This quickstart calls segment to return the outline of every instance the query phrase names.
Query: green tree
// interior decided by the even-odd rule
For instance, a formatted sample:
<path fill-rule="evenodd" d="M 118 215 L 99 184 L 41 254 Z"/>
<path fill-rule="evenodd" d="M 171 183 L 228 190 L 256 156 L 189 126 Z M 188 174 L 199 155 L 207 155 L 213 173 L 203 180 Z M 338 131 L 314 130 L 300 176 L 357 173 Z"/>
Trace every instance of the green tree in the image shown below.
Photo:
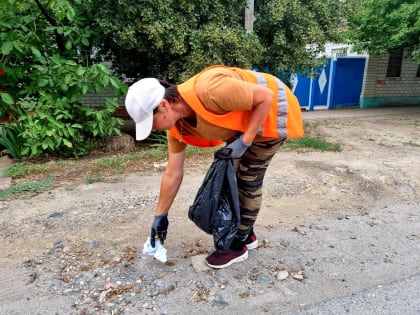
<path fill-rule="evenodd" d="M 216 63 L 234 64 L 244 66 L 250 66 L 253 60 L 263 57 L 264 50 L 254 34 L 247 34 L 243 27 L 243 13 L 245 5 L 245 0 L 226 1 L 222 0 L 203 0 L 199 1 L 177 0 L 146 0 L 142 1 L 128 0 L 115 1 L 111 0 L 92 0 L 84 2 L 85 14 L 92 23 L 96 33 L 95 45 L 98 49 L 98 57 L 112 61 L 113 69 L 123 76 L 133 79 L 148 76 L 157 76 L 175 81 L 182 80 L 200 70 L 205 66 Z"/>
<path fill-rule="evenodd" d="M 372 55 L 380 55 L 389 53 L 395 50 L 404 49 L 408 51 L 412 58 L 420 63 L 420 2 L 417 0 L 406 1 L 396 0 L 361 0 L 359 10 L 353 15 L 349 17 L 349 30 L 348 35 L 350 39 L 355 45 L 355 49 L 359 51 L 366 51 Z"/>
<path fill-rule="evenodd" d="M 31 155 L 35 156 L 47 152 L 76 156 L 85 154 L 89 147 L 91 140 L 120 132 L 118 128 L 122 121 L 113 117 L 112 114 L 118 105 L 117 100 L 126 90 L 126 86 L 110 73 L 110 69 L 102 64 L 90 64 L 89 43 L 91 31 L 82 17 L 78 15 L 75 8 L 70 1 L 62 0 L 45 1 L 41 0 L 28 1 L 0 0 L 0 67 L 6 74 L 0 77 L 0 86 L 2 87 L 0 117 L 10 115 L 9 121 L 3 125 L 0 137 L 0 145 L 6 148 L 7 152 L 16 157 Z M 106 100 L 101 108 L 95 108 L 82 104 L 82 98 L 89 92 L 99 92 L 108 87 L 115 89 L 115 97 Z M 75 0 L 74 5 L 81 5 L 81 0 Z"/>
<path fill-rule="evenodd" d="M 339 42 L 346 3 L 334 0 L 255 0 L 255 17 L 254 32 L 249 35 L 244 28 L 244 12 L 247 0 L 202 0 L 198 1 L 176 0 L 83 0 L 0 0 L 0 68 L 6 72 L 6 76 L 0 78 L 0 86 L 7 89 L 1 93 L 2 104 L 0 116 L 12 112 L 17 119 L 10 119 L 0 135 L 0 143 L 8 148 L 13 146 L 15 154 L 36 155 L 45 152 L 56 152 L 79 155 L 85 152 L 90 139 L 117 132 L 119 121 L 112 118 L 112 113 L 117 105 L 116 98 L 107 101 L 100 110 L 82 105 L 81 98 L 89 92 L 99 92 L 106 87 L 114 87 L 117 97 L 123 94 L 127 87 L 113 76 L 103 62 L 110 62 L 115 74 L 129 83 L 142 77 L 151 76 L 165 78 L 175 82 L 180 82 L 209 65 L 218 64 L 246 67 L 256 67 L 277 75 L 282 72 L 286 78 L 290 72 L 306 72 L 324 62 L 317 56 L 324 48 L 325 42 Z"/>
<path fill-rule="evenodd" d="M 96 35 L 94 43 L 98 50 L 97 57 L 112 61 L 113 67 L 119 74 L 132 80 L 148 76 L 157 76 L 179 82 L 212 64 L 222 64 L 245 67 L 258 67 L 275 74 L 292 71 L 303 72 L 324 62 L 316 56 L 323 50 L 326 42 L 340 41 L 341 23 L 345 14 L 346 3 L 334 0 L 313 0 L 309 1 L 289 0 L 255 0 L 255 15 L 254 33 L 248 34 L 244 27 L 245 0 L 226 1 L 222 0 L 204 0 L 198 1 L 176 0 L 121 0 L 117 2 L 112 0 L 90 0 L 84 2 L 85 15 L 91 22 Z"/>
<path fill-rule="evenodd" d="M 255 0 L 256 20 L 254 29 L 267 51 L 266 58 L 257 64 L 271 73 L 285 72 L 286 78 L 291 72 L 300 73 L 310 73 L 315 68 L 326 61 L 318 57 L 325 51 L 325 44 L 329 42 L 340 42 L 343 34 L 342 22 L 347 11 L 347 5 L 341 1 L 331 0 L 315 0 L 311 1 L 289 0 Z"/>

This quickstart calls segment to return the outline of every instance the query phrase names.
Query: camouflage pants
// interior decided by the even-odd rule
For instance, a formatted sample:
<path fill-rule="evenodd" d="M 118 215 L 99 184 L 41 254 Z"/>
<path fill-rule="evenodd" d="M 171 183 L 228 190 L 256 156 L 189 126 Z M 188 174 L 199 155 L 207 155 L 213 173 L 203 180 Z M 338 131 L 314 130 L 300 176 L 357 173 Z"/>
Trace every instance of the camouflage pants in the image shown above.
<path fill-rule="evenodd" d="M 239 240 L 245 240 L 253 227 L 260 209 L 262 201 L 262 188 L 264 176 L 267 169 L 272 158 L 286 139 L 283 138 L 265 142 L 256 142 L 251 145 L 240 159 L 235 159 L 235 167 L 237 174 L 237 180 L 240 208 L 241 223 L 236 236 Z"/>

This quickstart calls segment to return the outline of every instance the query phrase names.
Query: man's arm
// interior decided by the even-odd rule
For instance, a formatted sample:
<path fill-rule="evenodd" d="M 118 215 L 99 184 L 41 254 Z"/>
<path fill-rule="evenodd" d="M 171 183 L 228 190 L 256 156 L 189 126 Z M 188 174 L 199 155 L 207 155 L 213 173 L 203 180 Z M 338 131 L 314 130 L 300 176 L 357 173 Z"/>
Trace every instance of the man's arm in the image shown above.
<path fill-rule="evenodd" d="M 185 156 L 185 149 L 181 153 L 169 153 L 168 164 L 162 177 L 160 191 L 159 199 L 154 218 L 151 229 L 150 245 L 154 248 L 155 246 L 155 239 L 158 238 L 162 245 L 166 238 L 169 222 L 167 218 L 167 215 L 181 184 L 183 177 L 183 172 Z"/>
<path fill-rule="evenodd" d="M 184 151 L 177 153 L 169 153 L 168 160 L 168 164 L 166 168 L 162 177 L 160 189 L 160 194 L 158 203 L 155 215 L 160 215 L 167 214 L 175 198 L 183 179 L 184 167 L 184 163 L 186 154 L 184 149 Z"/>
<path fill-rule="evenodd" d="M 243 139 L 244 143 L 248 144 L 252 143 L 259 129 L 263 124 L 271 108 L 274 94 L 270 89 L 259 85 L 255 84 L 252 85 L 253 93 L 253 111 L 251 120 L 247 129 L 243 135 Z"/>

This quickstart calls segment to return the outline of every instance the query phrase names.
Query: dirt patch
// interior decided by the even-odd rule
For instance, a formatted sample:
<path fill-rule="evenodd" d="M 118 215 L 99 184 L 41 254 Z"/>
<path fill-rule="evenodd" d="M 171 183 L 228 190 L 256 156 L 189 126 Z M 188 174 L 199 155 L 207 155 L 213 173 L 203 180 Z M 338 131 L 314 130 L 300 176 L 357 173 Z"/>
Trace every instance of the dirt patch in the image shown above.
<path fill-rule="evenodd" d="M 340 295 L 350 294 L 374 285 L 394 280 L 403 275 L 419 273 L 419 213 L 420 169 L 418 161 L 420 150 L 420 115 L 397 113 L 391 115 L 307 120 L 308 128 L 331 142 L 340 143 L 343 152 L 297 152 L 283 151 L 276 155 L 266 175 L 263 206 L 255 228 L 260 244 L 258 250 L 250 251 L 248 260 L 223 270 L 206 269 L 200 264 L 204 256 L 213 250 L 212 238 L 197 229 L 186 215 L 211 159 L 188 160 L 184 182 L 170 212 L 170 224 L 167 242 L 168 262 L 163 264 L 141 253 L 142 246 L 148 235 L 159 188 L 162 169 L 144 162 L 144 168 L 123 175 L 121 182 L 67 185 L 28 199 L 0 202 L 0 239 L 2 251 L 0 258 L 1 312 L 12 314 L 40 313 L 47 314 L 171 314 L 228 312 L 234 314 L 242 312 L 245 302 L 249 311 L 277 314 Z M 68 179 L 73 172 L 81 172 L 79 162 L 71 169 L 63 170 L 56 178 Z"/>

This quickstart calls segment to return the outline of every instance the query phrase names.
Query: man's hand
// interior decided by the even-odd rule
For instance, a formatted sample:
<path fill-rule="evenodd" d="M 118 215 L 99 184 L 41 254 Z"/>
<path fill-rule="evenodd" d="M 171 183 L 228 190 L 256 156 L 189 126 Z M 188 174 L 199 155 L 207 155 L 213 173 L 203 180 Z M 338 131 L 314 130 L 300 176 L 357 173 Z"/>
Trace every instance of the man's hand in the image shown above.
<path fill-rule="evenodd" d="M 243 140 L 243 135 L 242 135 L 225 147 L 228 148 L 232 149 L 231 157 L 234 158 L 240 158 L 245 152 L 252 143 L 248 144 L 246 144 Z"/>
<path fill-rule="evenodd" d="M 160 241 L 162 245 L 163 244 L 165 239 L 166 239 L 167 231 L 169 223 L 167 218 L 167 214 L 162 214 L 164 215 L 155 215 L 153 223 L 151 228 L 151 232 L 150 243 L 153 248 L 155 247 L 155 240 L 157 237 Z"/>

